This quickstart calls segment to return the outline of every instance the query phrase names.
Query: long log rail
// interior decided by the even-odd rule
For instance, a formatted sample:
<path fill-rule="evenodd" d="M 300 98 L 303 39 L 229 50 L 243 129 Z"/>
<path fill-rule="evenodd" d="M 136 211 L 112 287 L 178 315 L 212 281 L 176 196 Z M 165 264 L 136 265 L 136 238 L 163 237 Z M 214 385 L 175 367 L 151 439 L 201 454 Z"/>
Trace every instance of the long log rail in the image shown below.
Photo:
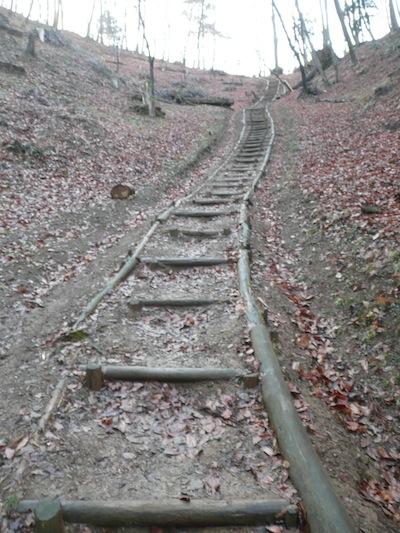
<path fill-rule="evenodd" d="M 270 79 L 264 99 L 244 112 L 242 132 L 235 148 L 225 162 L 202 184 L 187 196 L 172 203 L 168 209 L 159 215 L 122 268 L 88 304 L 74 323 L 71 333 L 78 332 L 94 311 L 101 313 L 102 306 L 114 306 L 116 321 L 121 319 L 121 301 L 114 298 L 116 287 L 124 295 L 130 290 L 129 300 L 125 303 L 131 320 L 138 320 L 148 309 L 162 313 L 190 309 L 212 309 L 221 316 L 221 330 L 227 325 L 222 314 L 240 300 L 244 308 L 254 353 L 262 365 L 259 376 L 240 367 L 240 362 L 233 366 L 207 367 L 203 365 L 186 368 L 163 365 L 141 366 L 136 364 L 127 366 L 105 364 L 95 360 L 84 366 L 86 385 L 93 391 L 101 390 L 105 380 L 158 381 L 165 383 L 210 382 L 210 387 L 220 380 L 231 380 L 243 388 L 261 385 L 263 401 L 283 454 L 289 466 L 290 477 L 302 500 L 311 533 L 348 533 L 356 531 L 343 505 L 337 496 L 300 420 L 284 381 L 268 328 L 252 294 L 250 269 L 251 199 L 266 168 L 274 139 L 274 125 L 266 104 L 276 98 L 284 88 L 276 79 Z M 64 531 L 64 522 L 83 523 L 106 527 L 153 525 L 183 527 L 262 525 L 278 521 L 288 528 L 297 526 L 297 510 L 286 499 L 270 498 L 257 500 L 200 500 L 163 502 L 119 501 L 60 501 L 56 498 L 22 501 L 17 509 L 22 512 L 32 508 L 35 512 L 37 531 L 56 533 Z M 178 270 L 188 272 L 187 279 L 195 277 L 194 294 L 182 294 L 172 283 L 167 295 L 159 294 L 161 284 L 156 281 L 157 275 Z M 62 378 L 45 414 L 40 421 L 36 439 L 43 433 L 52 413 L 58 406 L 67 380 Z M 240 295 L 235 287 L 221 290 L 215 289 L 215 272 L 237 272 Z M 100 342 L 113 332 L 112 328 L 104 333 L 97 333 L 96 341 Z M 236 245 L 226 253 L 227 245 L 233 238 Z M 141 269 L 144 273 L 137 279 L 130 275 Z M 162 252 L 162 243 L 166 243 L 168 254 Z M 141 339 L 141 346 L 147 346 L 146 341 Z M 221 363 L 230 360 L 226 355 Z M 89 323 L 88 329 L 96 327 Z"/>

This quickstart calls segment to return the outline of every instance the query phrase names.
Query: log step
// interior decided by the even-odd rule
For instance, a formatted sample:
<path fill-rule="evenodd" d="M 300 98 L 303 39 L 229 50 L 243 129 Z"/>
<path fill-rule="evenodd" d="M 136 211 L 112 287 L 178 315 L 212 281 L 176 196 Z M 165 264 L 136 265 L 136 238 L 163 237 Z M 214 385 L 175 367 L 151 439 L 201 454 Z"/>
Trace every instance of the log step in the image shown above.
<path fill-rule="evenodd" d="M 132 309 L 136 310 L 145 307 L 197 307 L 213 305 L 223 303 L 228 303 L 230 300 L 195 298 L 175 298 L 153 299 L 143 299 L 134 297 L 128 302 L 128 306 Z"/>
<path fill-rule="evenodd" d="M 212 195 L 215 196 L 227 197 L 232 196 L 239 196 L 243 195 L 243 192 L 241 192 L 224 190 L 222 191 L 216 191 L 212 192 Z"/>
<path fill-rule="evenodd" d="M 213 381 L 220 380 L 228 380 L 240 378 L 249 380 L 255 377 L 258 384 L 258 374 L 245 374 L 242 370 L 235 368 L 184 368 L 180 367 L 176 368 L 156 367 L 124 366 L 102 365 L 95 363 L 82 368 L 86 371 L 86 385 L 93 390 L 100 390 L 99 388 L 92 389 L 91 384 L 95 382 L 102 385 L 103 379 L 109 379 L 134 382 L 139 381 L 155 381 L 165 383 L 176 383 Z M 92 373 L 99 373 L 100 377 L 96 381 L 91 378 Z"/>
<path fill-rule="evenodd" d="M 222 235 L 226 236 L 231 234 L 231 230 L 229 227 L 225 227 L 218 230 L 218 229 L 214 230 L 210 229 L 198 230 L 194 230 L 172 226 L 166 230 L 172 235 L 170 236 L 177 237 L 181 235 L 192 237 L 206 238 L 215 237 Z"/>
<path fill-rule="evenodd" d="M 216 205 L 227 204 L 231 201 L 224 199 L 200 198 L 198 199 L 194 199 L 191 201 L 195 204 L 200 205 Z"/>
<path fill-rule="evenodd" d="M 127 527 L 155 525 L 161 527 L 178 527 L 182 528 L 197 527 L 242 526 L 253 526 L 270 524 L 282 520 L 287 528 L 296 527 L 298 518 L 296 508 L 287 500 L 275 498 L 276 499 L 216 501 L 199 500 L 181 501 L 174 500 L 152 501 L 61 501 L 62 514 L 65 522 L 75 524 L 88 524 L 101 527 Z M 36 509 L 41 500 L 25 500 L 18 504 L 17 511 L 21 513 Z M 60 529 L 51 533 L 61 533 Z"/>
<path fill-rule="evenodd" d="M 227 258 L 203 257 L 198 258 L 157 258 L 153 259 L 149 258 L 145 258 L 141 259 L 141 262 L 151 266 L 158 267 L 166 266 L 175 267 L 186 267 L 209 266 L 220 265 L 227 264 L 232 262 L 232 260 Z"/>
<path fill-rule="evenodd" d="M 229 211 L 175 211 L 173 214 L 174 217 L 203 218 L 210 218 L 224 216 L 229 216 L 238 212 L 237 210 L 233 210 Z"/>

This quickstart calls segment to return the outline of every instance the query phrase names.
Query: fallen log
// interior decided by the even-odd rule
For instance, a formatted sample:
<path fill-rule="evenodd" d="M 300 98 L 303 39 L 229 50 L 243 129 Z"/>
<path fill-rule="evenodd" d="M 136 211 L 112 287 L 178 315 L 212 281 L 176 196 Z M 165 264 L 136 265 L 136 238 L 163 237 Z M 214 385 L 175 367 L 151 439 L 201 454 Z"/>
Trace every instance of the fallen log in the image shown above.
<path fill-rule="evenodd" d="M 0 70 L 1 70 L 13 73 L 22 74 L 26 74 L 26 70 L 23 66 L 12 64 L 14 63 L 0 61 Z"/>
<path fill-rule="evenodd" d="M 162 527 L 188 527 L 264 525 L 279 521 L 285 522 L 286 527 L 294 527 L 297 523 L 297 514 L 295 508 L 285 499 L 272 499 L 270 500 L 233 500 L 228 502 L 220 501 L 168 501 L 160 502 L 138 501 L 134 502 L 126 501 L 109 502 L 105 501 L 61 501 L 62 512 L 64 521 L 68 523 L 83 524 L 106 527 L 125 527 L 155 525 Z M 17 508 L 17 512 L 26 512 L 31 509 L 35 510 L 40 504 L 40 500 L 27 500 L 20 503 Z M 52 532 L 59 533 L 60 529 Z"/>

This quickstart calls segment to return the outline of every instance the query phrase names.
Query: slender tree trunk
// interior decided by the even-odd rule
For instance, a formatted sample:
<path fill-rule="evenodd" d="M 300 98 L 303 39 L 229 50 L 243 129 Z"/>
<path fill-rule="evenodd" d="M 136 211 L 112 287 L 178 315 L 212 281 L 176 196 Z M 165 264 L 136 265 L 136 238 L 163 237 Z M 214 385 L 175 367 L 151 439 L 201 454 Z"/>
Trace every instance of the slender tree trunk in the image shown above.
<path fill-rule="evenodd" d="M 319 4 L 320 4 L 321 21 L 323 30 L 323 48 L 327 47 L 328 46 L 330 41 L 329 34 L 329 30 L 327 12 L 327 0 L 324 0 L 324 6 L 323 5 L 323 0 L 320 0 Z"/>
<path fill-rule="evenodd" d="M 53 7 L 54 12 L 53 13 L 53 28 L 55 28 L 56 29 L 58 25 L 58 0 L 54 0 Z"/>
<path fill-rule="evenodd" d="M 303 91 L 308 95 L 309 91 L 307 84 L 307 79 L 305 69 L 303 64 L 299 53 L 296 49 L 291 40 L 284 24 L 281 14 L 277 8 L 274 0 L 272 0 L 272 5 L 278 16 L 287 39 L 288 43 L 298 62 L 301 74 Z"/>
<path fill-rule="evenodd" d="M 88 22 L 87 29 L 86 38 L 89 38 L 90 37 L 91 27 L 93 19 L 96 3 L 97 0 L 93 0 L 93 3 L 91 13 Z"/>
<path fill-rule="evenodd" d="M 390 23 L 390 27 L 391 31 L 394 31 L 399 30 L 399 24 L 397 20 L 396 15 L 394 0 L 389 0 L 389 5 Z"/>
<path fill-rule="evenodd" d="M 100 13 L 99 24 L 97 40 L 99 42 L 104 45 L 104 22 L 103 17 L 104 13 L 103 6 L 103 0 L 99 0 Z"/>
<path fill-rule="evenodd" d="M 339 0 L 334 0 L 336 11 L 341 24 L 343 33 L 348 46 L 349 50 L 350 57 L 353 65 L 358 65 L 358 60 L 355 53 L 354 46 L 347 28 L 345 21 L 344 14 L 340 6 Z"/>
<path fill-rule="evenodd" d="M 31 14 L 33 7 L 34 4 L 34 0 L 31 0 L 31 1 L 28 13 L 26 19 L 30 19 Z"/>
<path fill-rule="evenodd" d="M 276 26 L 275 11 L 273 5 L 272 7 L 272 21 L 273 33 L 274 53 L 274 58 L 275 70 L 279 70 L 278 53 L 278 42 Z"/>
<path fill-rule="evenodd" d="M 150 79 L 149 88 L 149 93 L 147 97 L 147 102 L 150 116 L 153 117 L 155 116 L 155 88 L 154 67 L 154 63 L 155 57 L 151 53 L 150 46 L 147 38 L 145 24 L 141 9 L 141 4 L 140 0 L 139 0 L 138 5 L 138 13 L 143 33 L 143 38 L 146 45 L 148 55 L 149 67 L 149 75 Z"/>
<path fill-rule="evenodd" d="M 330 83 L 325 73 L 321 63 L 313 45 L 308 31 L 306 27 L 304 18 L 302 13 L 300 10 L 298 0 L 295 0 L 295 3 L 298 13 L 302 29 L 302 34 L 304 35 L 304 39 L 307 40 L 308 44 L 310 48 L 314 64 L 319 73 L 323 79 L 325 84 L 329 87 Z"/>

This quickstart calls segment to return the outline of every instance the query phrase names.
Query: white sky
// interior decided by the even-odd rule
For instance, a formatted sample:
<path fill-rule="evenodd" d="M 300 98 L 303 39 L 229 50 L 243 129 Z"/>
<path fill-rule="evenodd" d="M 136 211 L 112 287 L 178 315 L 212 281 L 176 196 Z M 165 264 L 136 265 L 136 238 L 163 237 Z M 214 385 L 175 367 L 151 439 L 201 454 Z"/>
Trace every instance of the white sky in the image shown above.
<path fill-rule="evenodd" d="M 215 22 L 217 30 L 230 38 L 224 39 L 218 38 L 215 47 L 215 60 L 213 64 L 214 48 L 212 38 L 208 38 L 204 55 L 206 68 L 214 67 L 232 73 L 251 75 L 269 73 L 268 67 L 274 67 L 272 43 L 271 6 L 269 0 L 209 0 L 215 7 L 215 12 L 210 12 L 209 22 Z M 142 0 L 146 5 L 146 27 L 153 53 L 159 58 L 163 56 L 171 61 L 181 61 L 189 29 L 188 19 L 182 14 L 184 9 L 188 10 L 189 6 L 185 6 L 183 0 Z M 64 28 L 82 35 L 86 34 L 87 24 L 94 0 L 64 0 Z M 314 23 L 316 29 L 314 47 L 321 48 L 319 0 L 298 0 L 306 18 Z M 379 10 L 373 10 L 372 26 L 374 35 L 377 39 L 388 32 L 386 0 L 374 0 Z M 336 53 L 340 56 L 344 54 L 345 46 L 332 0 L 329 0 L 331 34 Z M 295 65 L 292 53 L 287 45 L 285 37 L 280 29 L 280 23 L 277 18 L 277 24 L 279 31 L 279 63 L 287 71 L 291 71 Z M 135 1 L 130 0 L 128 14 L 129 24 L 130 46 L 135 47 L 137 40 L 137 17 L 134 9 Z M 126 1 L 122 0 L 102 0 L 119 20 L 121 27 Z M 293 0 L 276 0 L 290 30 L 291 24 L 291 8 L 294 4 Z M 193 66 L 196 61 L 195 37 L 191 36 L 187 50 L 187 66 Z M 26 13 L 31 0 L 17 0 L 17 11 Z M 45 17 L 45 6 L 49 3 L 52 7 L 53 1 L 37 0 L 36 4 L 41 4 Z M 32 17 L 38 19 L 37 11 Z M 2 4 L 7 7 L 7 0 Z"/>

